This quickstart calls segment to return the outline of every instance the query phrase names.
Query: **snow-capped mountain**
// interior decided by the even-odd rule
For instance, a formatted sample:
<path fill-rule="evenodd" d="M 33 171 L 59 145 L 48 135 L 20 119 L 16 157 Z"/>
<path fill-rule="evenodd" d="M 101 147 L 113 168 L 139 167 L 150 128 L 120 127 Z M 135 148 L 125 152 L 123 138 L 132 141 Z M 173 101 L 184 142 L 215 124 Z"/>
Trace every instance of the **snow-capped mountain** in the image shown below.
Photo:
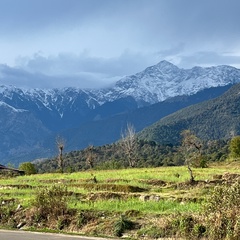
<path fill-rule="evenodd" d="M 49 139 L 49 135 L 53 136 L 64 130 L 82 127 L 83 126 L 93 126 L 89 122 L 105 119 L 145 106 L 160 102 L 173 97 L 184 95 L 192 95 L 202 90 L 214 87 L 231 85 L 240 82 L 240 69 L 228 66 L 220 66 L 204 68 L 199 67 L 195 67 L 191 69 L 181 69 L 165 60 L 155 65 L 147 68 L 143 71 L 134 75 L 125 77 L 116 82 L 114 87 L 96 90 L 72 88 L 43 90 L 44 89 L 23 89 L 12 86 L 0 86 L 0 143 L 0 155 L 1 159 L 8 159 L 17 155 L 24 161 L 24 156 L 32 150 L 42 152 L 44 139 L 43 138 Z M 87 136 L 88 129 L 85 127 L 87 139 L 81 136 L 81 141 L 88 144 L 94 141 Z M 119 132 L 119 137 L 121 129 L 115 129 L 115 132 Z M 104 144 L 104 140 L 101 140 L 101 144 Z M 112 122 L 108 124 L 115 125 Z M 37 152 L 34 157 L 38 156 Z"/>
<path fill-rule="evenodd" d="M 240 82 L 240 70 L 230 66 L 220 66 L 204 68 L 199 67 L 195 67 L 191 69 L 181 69 L 174 65 L 166 61 L 162 61 L 157 64 L 147 68 L 143 71 L 134 75 L 125 77 L 116 82 L 114 87 L 97 90 L 85 90 L 76 88 L 54 89 L 47 90 L 39 89 L 33 89 L 29 90 L 17 88 L 12 86 L 0 86 L 0 101 L 4 102 L 16 109 L 24 109 L 33 112 L 40 118 L 42 112 L 51 114 L 49 115 L 61 119 L 63 123 L 65 118 L 72 118 L 78 116 L 84 117 L 89 112 L 108 102 L 113 102 L 119 99 L 131 96 L 137 103 L 139 107 L 144 105 L 148 105 L 159 102 L 172 97 L 183 95 L 192 95 L 204 89 L 232 84 Z"/>
<path fill-rule="evenodd" d="M 53 130 L 57 130 L 68 127 L 71 127 L 78 123 L 81 123 L 81 118 L 85 116 L 88 112 L 95 108 L 99 105 L 92 94 L 83 90 L 74 88 L 58 89 L 45 90 L 39 89 L 22 89 L 11 86 L 0 86 L 0 101 L 1 101 L 15 109 L 19 109 L 29 111 L 42 121 L 49 129 Z"/>
<path fill-rule="evenodd" d="M 174 65 L 166 61 L 162 61 L 155 65 L 147 68 L 143 71 L 134 75 L 126 77 L 118 81 L 114 87 L 110 89 L 106 89 L 101 92 L 103 94 L 99 94 L 101 101 L 107 100 L 108 101 L 112 101 L 118 98 L 129 96 L 131 96 L 140 104 L 151 104 L 163 101 L 168 98 L 183 95 L 192 95 L 206 88 L 223 86 L 240 82 L 240 70 L 230 66 L 220 66 L 204 68 L 200 67 L 195 67 L 191 69 L 181 69 Z"/>

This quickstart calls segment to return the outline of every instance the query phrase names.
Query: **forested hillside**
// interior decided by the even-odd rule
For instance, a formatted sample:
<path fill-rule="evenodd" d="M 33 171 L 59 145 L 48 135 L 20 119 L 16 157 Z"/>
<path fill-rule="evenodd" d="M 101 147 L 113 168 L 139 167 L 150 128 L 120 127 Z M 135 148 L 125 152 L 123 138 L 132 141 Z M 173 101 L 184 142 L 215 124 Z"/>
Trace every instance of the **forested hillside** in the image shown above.
<path fill-rule="evenodd" d="M 125 149 L 122 146 L 120 142 L 115 143 L 98 147 L 90 146 L 83 150 L 67 152 L 63 156 L 63 172 L 75 172 L 93 168 L 94 169 L 117 169 L 129 167 L 129 163 L 128 163 Z M 135 167 L 148 167 L 171 166 L 179 166 L 184 164 L 184 158 L 179 149 L 179 145 L 174 146 L 172 145 L 160 145 L 153 141 L 137 140 L 134 152 Z M 220 141 L 215 141 L 203 142 L 203 154 L 204 164 L 208 162 L 223 161 L 228 157 L 229 152 L 228 141 L 218 140 Z M 34 162 L 39 173 L 50 172 L 56 172 L 60 171 L 58 160 L 57 154 L 56 157 L 41 161 Z"/>
<path fill-rule="evenodd" d="M 188 129 L 194 132 L 197 136 L 203 140 L 208 140 L 229 139 L 234 136 L 240 134 L 240 85 L 237 84 L 221 96 L 183 109 L 176 112 L 166 117 L 149 127 L 144 129 L 139 135 L 140 138 L 158 142 L 162 144 L 178 144 L 180 140 L 180 135 L 181 131 Z"/>

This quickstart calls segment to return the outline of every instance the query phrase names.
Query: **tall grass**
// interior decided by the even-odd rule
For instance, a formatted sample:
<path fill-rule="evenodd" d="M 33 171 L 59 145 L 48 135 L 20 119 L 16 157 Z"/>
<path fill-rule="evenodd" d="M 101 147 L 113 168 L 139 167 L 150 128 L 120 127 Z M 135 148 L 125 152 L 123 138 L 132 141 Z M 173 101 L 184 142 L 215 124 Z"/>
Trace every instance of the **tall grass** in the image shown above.
<path fill-rule="evenodd" d="M 150 201 L 144 202 L 137 200 L 139 199 L 132 198 L 131 199 L 125 200 L 100 200 L 92 202 L 78 202 L 76 205 L 73 201 L 69 206 L 71 208 L 75 208 L 83 210 L 96 210 L 100 211 L 121 212 L 125 212 L 131 210 L 139 211 L 140 212 L 145 213 L 164 214 L 177 213 L 181 213 L 186 212 L 184 213 L 198 212 L 201 208 L 199 203 L 193 203 L 191 202 L 183 204 L 176 201 L 171 201 L 161 200 L 158 202 Z"/>

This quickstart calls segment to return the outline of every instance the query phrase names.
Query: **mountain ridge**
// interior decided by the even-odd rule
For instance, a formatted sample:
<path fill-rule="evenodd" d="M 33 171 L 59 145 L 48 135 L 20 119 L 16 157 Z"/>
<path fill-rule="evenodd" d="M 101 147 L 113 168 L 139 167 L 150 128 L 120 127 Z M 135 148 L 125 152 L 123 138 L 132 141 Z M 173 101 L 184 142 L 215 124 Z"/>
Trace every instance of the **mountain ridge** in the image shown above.
<path fill-rule="evenodd" d="M 15 129 L 7 127 L 7 120 L 4 116 L 4 106 L 8 108 L 8 116 L 12 125 L 19 126 L 18 131 L 25 133 L 27 126 L 24 122 L 20 123 L 19 121 L 25 121 L 23 117 L 17 118 L 16 114 L 20 114 L 23 110 L 26 116 L 31 116 L 31 126 L 37 125 L 40 132 L 45 133 L 42 135 L 34 134 L 34 128 L 30 135 L 23 134 L 23 141 L 30 142 L 35 146 L 37 151 L 45 153 L 44 148 L 49 148 L 49 138 L 54 142 L 54 136 L 70 131 L 79 133 L 82 138 L 75 137 L 76 142 L 72 145 L 82 147 L 93 142 L 96 137 L 90 128 L 94 125 L 96 130 L 102 126 L 99 124 L 106 120 L 112 128 L 108 128 L 104 131 L 96 144 L 104 144 L 109 142 L 104 140 L 104 136 L 111 133 L 110 129 L 114 132 L 114 137 L 108 138 L 115 141 L 116 137 L 125 126 L 127 121 L 135 121 L 138 125 L 137 130 L 139 131 L 165 115 L 186 106 L 182 101 L 184 101 L 181 96 L 192 96 L 207 89 L 229 86 L 236 83 L 240 82 L 240 70 L 229 66 L 219 66 L 206 68 L 196 67 L 189 69 L 181 69 L 171 63 L 166 61 L 162 61 L 157 64 L 149 67 L 138 73 L 121 79 L 112 87 L 97 90 L 89 89 L 70 88 L 56 89 L 23 89 L 12 86 L 0 86 L 0 120 L 3 124 L 0 127 L 1 136 L 0 141 L 11 141 L 17 144 L 8 148 L 4 147 L 5 145 L 0 148 L 0 154 L 5 161 L 16 158 L 16 152 L 14 149 L 22 149 L 17 156 L 23 160 L 27 159 L 24 154 L 31 155 L 28 151 L 33 150 L 27 145 L 21 148 L 21 142 L 15 142 L 14 136 L 15 132 L 8 129 Z M 172 104 L 165 103 L 154 110 L 143 109 L 138 112 L 137 110 L 146 107 L 150 107 L 154 104 L 169 100 Z M 201 97 L 201 101 L 210 98 L 211 93 Z M 75 129 L 84 129 L 85 136 L 81 135 L 81 131 Z M 9 131 L 11 138 L 8 138 L 6 128 Z M 176 97 L 180 97 L 179 100 L 172 100 Z M 71 138 L 70 134 L 66 134 L 70 140 Z M 192 99 L 189 104 L 196 101 Z M 49 154 L 49 149 L 45 152 Z M 90 131 L 92 139 L 90 137 Z"/>

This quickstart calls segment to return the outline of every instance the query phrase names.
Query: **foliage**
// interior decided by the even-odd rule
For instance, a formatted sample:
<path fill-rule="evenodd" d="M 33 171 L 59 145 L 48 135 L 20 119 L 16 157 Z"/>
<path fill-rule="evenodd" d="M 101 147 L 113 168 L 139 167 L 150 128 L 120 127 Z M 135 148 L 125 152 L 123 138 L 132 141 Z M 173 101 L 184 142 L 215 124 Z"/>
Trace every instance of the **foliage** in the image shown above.
<path fill-rule="evenodd" d="M 125 168 L 129 166 L 128 161 L 126 161 L 126 154 L 122 147 L 121 143 L 119 142 L 117 143 L 91 148 L 91 155 L 89 147 L 79 151 L 74 151 L 67 153 L 63 155 L 63 163 L 66 169 L 70 168 L 70 172 L 74 172 L 88 169 L 92 168 L 91 167 L 88 160 L 90 154 L 91 158 L 91 162 L 95 165 L 91 165 L 96 169 L 114 169 Z M 136 150 L 134 158 L 135 162 L 135 167 L 148 167 L 155 166 L 153 167 L 166 166 L 174 166 L 183 164 L 180 158 L 177 154 L 176 147 L 169 145 L 165 145 L 167 146 L 156 144 L 155 142 L 151 141 L 138 140 L 136 144 L 137 149 Z M 58 161 L 57 156 L 56 158 L 50 159 L 36 163 L 37 168 L 39 173 L 48 172 L 56 172 L 58 168 Z"/>
<path fill-rule="evenodd" d="M 230 239 L 235 240 L 239 239 L 240 233 L 240 207 L 239 209 L 240 203 L 240 178 L 236 182 L 230 185 L 226 184 L 218 186 L 216 186 L 210 196 L 205 205 L 205 214 L 207 221 L 207 233 L 210 239 Z"/>
<path fill-rule="evenodd" d="M 55 185 L 50 186 L 52 187 L 39 189 L 38 188 L 35 198 L 32 205 L 36 207 L 37 211 L 36 216 L 37 214 L 39 218 L 47 219 L 49 217 L 57 217 L 63 215 L 68 212 L 67 211 L 67 191 L 66 187 L 59 186 Z"/>
<path fill-rule="evenodd" d="M 240 136 L 236 136 L 231 139 L 229 147 L 230 151 L 230 157 L 236 159 L 236 158 L 240 158 Z"/>
<path fill-rule="evenodd" d="M 3 223 L 8 222 L 12 215 L 14 215 L 14 211 L 16 208 L 16 204 L 13 202 L 12 202 L 9 204 L 4 203 L 5 201 L 0 198 L 0 223 Z"/>
<path fill-rule="evenodd" d="M 21 163 L 19 166 L 19 170 L 20 170 L 24 171 L 26 175 L 36 174 L 37 172 L 37 171 L 34 164 L 30 162 L 23 162 L 25 163 Z"/>
<path fill-rule="evenodd" d="M 91 145 L 91 149 L 88 147 L 82 150 L 77 151 L 73 151 L 63 154 L 63 164 L 66 172 L 75 172 L 93 168 L 94 169 L 120 169 L 129 167 L 128 161 L 126 161 L 126 154 L 122 147 L 120 142 L 115 143 L 96 147 Z M 184 165 L 185 160 L 182 155 L 181 151 L 178 150 L 179 146 L 175 146 L 170 144 L 165 145 L 157 143 L 153 141 L 149 141 L 138 139 L 136 145 L 136 150 L 134 158 L 135 160 L 135 167 L 148 167 L 171 166 L 179 166 Z M 192 162 L 192 167 L 207 167 L 209 162 L 222 161 L 228 158 L 229 150 L 228 141 L 222 140 L 206 141 L 202 141 L 201 158 L 195 159 L 196 161 Z M 58 157 L 42 161 L 36 162 L 35 165 L 39 173 L 50 172 L 58 172 Z"/>
<path fill-rule="evenodd" d="M 116 236 L 121 237 L 124 231 L 126 230 L 130 230 L 134 227 L 134 223 L 126 218 L 126 216 L 122 215 L 121 215 L 119 219 L 115 222 L 114 227 L 114 232 Z"/>
<path fill-rule="evenodd" d="M 106 161 L 98 164 L 99 165 L 95 168 L 99 170 L 115 169 L 120 169 L 124 168 L 123 163 L 119 161 L 113 160 L 108 160 L 110 161 Z"/>

